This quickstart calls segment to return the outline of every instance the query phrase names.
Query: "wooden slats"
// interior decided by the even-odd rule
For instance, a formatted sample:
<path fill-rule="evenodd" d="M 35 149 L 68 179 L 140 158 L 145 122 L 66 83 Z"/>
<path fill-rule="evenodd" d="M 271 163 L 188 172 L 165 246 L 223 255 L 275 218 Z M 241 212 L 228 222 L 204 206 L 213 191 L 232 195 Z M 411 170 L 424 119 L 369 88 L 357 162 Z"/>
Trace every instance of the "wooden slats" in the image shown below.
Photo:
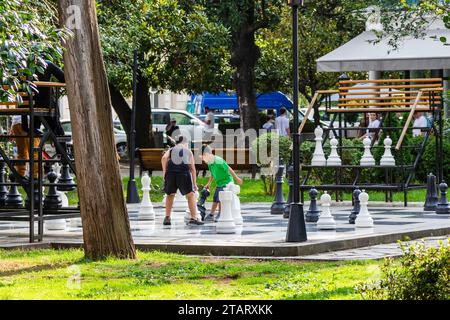
<path fill-rule="evenodd" d="M 442 83 L 442 78 L 418 78 L 416 79 L 388 79 L 368 80 L 343 80 L 338 82 L 341 84 L 350 84 L 369 83 L 421 83 L 430 83 L 437 82 Z"/>
<path fill-rule="evenodd" d="M 18 102 L 16 101 L 10 101 L 8 102 L 0 102 L 0 106 L 19 106 L 24 105 L 22 106 L 27 106 L 29 105 L 29 101 Z"/>
<path fill-rule="evenodd" d="M 368 106 L 366 107 L 372 106 L 376 106 L 374 107 L 381 106 L 410 106 L 416 104 L 413 102 L 377 102 L 372 103 L 368 102 L 370 103 L 348 103 L 338 104 L 338 106 L 343 107 L 359 107 Z M 420 102 L 420 104 L 424 105 L 428 105 L 432 104 L 429 101 L 425 102 Z"/>
<path fill-rule="evenodd" d="M 40 81 L 37 81 L 33 82 L 33 84 L 38 87 L 65 87 L 66 85 L 65 83 L 55 82 L 48 82 Z M 10 88 L 10 86 L 8 85 L 4 85 L 1 87 L 5 90 L 9 90 Z"/>
<path fill-rule="evenodd" d="M 442 84 L 440 83 L 432 83 L 430 84 L 424 84 L 404 85 L 390 85 L 370 86 L 366 86 L 363 88 L 364 90 L 371 89 L 375 90 L 382 89 L 407 89 L 411 88 L 412 89 L 416 88 L 417 89 L 434 88 L 438 88 L 442 86 Z M 354 90 L 361 90 L 361 87 L 349 86 L 351 87 L 340 87 L 339 89 L 340 91 L 347 90 L 349 91 Z"/>
<path fill-rule="evenodd" d="M 416 96 L 420 91 L 369 91 L 351 92 L 344 92 L 344 91 L 339 93 L 341 97 L 342 96 L 361 95 L 361 96 L 366 95 L 396 95 L 412 95 Z M 429 92 L 440 92 L 444 90 L 441 86 L 440 88 L 436 88 L 428 89 L 424 88 L 422 91 Z M 359 88 L 362 89 L 367 89 L 365 88 Z"/>
<path fill-rule="evenodd" d="M 398 107 L 390 108 L 386 107 L 382 108 L 378 107 L 379 108 L 369 108 L 365 107 L 367 108 L 354 108 L 342 109 L 332 108 L 326 111 L 329 113 L 356 113 L 360 112 L 361 113 L 382 112 L 409 112 L 411 111 L 411 107 Z M 431 111 L 431 107 L 418 107 L 417 106 L 416 111 Z"/>
<path fill-rule="evenodd" d="M 399 96 L 379 97 L 368 97 L 360 98 L 356 97 L 350 98 L 339 98 L 339 101 L 355 101 L 362 100 L 366 101 L 381 100 L 414 100 L 416 99 L 416 95 L 412 96 L 409 96 L 405 97 Z M 422 99 L 425 99 L 425 101 L 431 100 L 432 98 L 435 100 L 441 100 L 441 96 L 433 96 L 435 97 L 427 96 L 422 96 Z"/>

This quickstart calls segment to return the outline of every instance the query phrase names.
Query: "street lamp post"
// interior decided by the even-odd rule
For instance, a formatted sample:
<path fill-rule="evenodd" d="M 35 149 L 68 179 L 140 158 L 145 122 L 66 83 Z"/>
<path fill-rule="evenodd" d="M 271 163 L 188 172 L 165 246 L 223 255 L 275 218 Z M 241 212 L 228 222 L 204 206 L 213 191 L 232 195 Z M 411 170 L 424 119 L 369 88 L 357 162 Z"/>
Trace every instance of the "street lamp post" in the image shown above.
<path fill-rule="evenodd" d="M 292 7 L 293 29 L 293 108 L 294 119 L 293 142 L 293 152 L 292 156 L 293 160 L 293 202 L 290 206 L 290 211 L 289 220 L 286 237 L 286 242 L 302 242 L 307 241 L 306 227 L 304 217 L 303 206 L 300 202 L 300 149 L 300 136 L 298 132 L 299 122 L 299 98 L 298 94 L 299 82 L 299 75 L 298 70 L 299 66 L 298 47 L 298 12 L 299 6 L 303 5 L 303 0 L 288 0 L 288 4 Z"/>

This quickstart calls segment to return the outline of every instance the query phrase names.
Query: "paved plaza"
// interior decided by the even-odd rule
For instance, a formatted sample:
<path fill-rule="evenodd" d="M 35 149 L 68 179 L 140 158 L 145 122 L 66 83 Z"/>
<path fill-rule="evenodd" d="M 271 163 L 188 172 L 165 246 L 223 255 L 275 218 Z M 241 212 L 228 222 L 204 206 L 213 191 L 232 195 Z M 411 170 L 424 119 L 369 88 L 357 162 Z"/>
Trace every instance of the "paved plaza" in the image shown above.
<path fill-rule="evenodd" d="M 358 228 L 348 223 L 348 216 L 352 207 L 340 206 L 333 207 L 332 212 L 338 227 L 335 231 L 319 231 L 314 223 L 307 223 L 308 242 L 299 243 L 285 243 L 288 220 L 278 215 L 270 215 L 270 204 L 243 204 L 242 209 L 245 226 L 237 228 L 236 234 L 216 234 L 215 222 L 198 227 L 189 227 L 184 224 L 184 212 L 174 212 L 172 216 L 172 226 L 163 226 L 164 209 L 161 203 L 155 204 L 156 220 L 148 221 L 140 219 L 138 213 L 138 206 L 134 205 L 129 206 L 130 221 L 133 237 L 138 248 L 144 250 L 157 250 L 197 255 L 264 257 L 299 257 L 307 259 L 333 259 L 333 254 L 338 256 L 338 260 L 357 255 L 375 258 L 398 254 L 397 241 L 430 237 L 434 239 L 445 239 L 450 233 L 450 216 L 424 212 L 420 207 L 399 208 L 371 207 L 370 210 L 375 224 L 374 228 Z M 62 247 L 80 246 L 82 242 L 82 229 L 73 222 L 68 220 L 66 230 L 52 231 L 46 229 L 43 246 Z M 26 246 L 28 231 L 26 222 L 4 222 L 0 223 L 0 247 L 9 247 L 23 244 Z M 347 250 L 347 255 L 342 255 L 343 250 Z M 369 252 L 373 254 L 363 254 Z"/>

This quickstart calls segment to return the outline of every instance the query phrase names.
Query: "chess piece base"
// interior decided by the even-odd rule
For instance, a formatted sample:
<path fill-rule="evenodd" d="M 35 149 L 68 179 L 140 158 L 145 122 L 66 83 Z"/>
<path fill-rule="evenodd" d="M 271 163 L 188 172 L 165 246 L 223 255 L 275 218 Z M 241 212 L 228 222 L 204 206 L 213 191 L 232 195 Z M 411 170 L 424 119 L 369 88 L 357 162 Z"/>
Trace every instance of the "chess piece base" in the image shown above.
<path fill-rule="evenodd" d="M 304 219 L 303 206 L 298 203 L 291 203 L 290 206 L 289 220 L 286 237 L 286 242 L 303 242 L 307 241 L 306 225 Z"/>

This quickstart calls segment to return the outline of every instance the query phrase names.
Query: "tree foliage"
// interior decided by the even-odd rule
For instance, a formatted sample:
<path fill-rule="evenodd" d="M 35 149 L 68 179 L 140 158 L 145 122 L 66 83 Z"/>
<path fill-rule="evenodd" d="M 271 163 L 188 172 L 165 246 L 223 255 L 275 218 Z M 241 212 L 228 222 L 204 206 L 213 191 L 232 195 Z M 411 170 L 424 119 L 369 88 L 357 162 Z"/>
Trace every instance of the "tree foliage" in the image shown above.
<path fill-rule="evenodd" d="M 57 28 L 55 22 L 57 15 L 55 7 L 49 2 L 45 0 L 41 1 L 21 0 L 2 0 L 0 3 L 0 69 L 2 72 L 1 84 L 5 85 L 9 85 L 9 89 L 5 90 L 0 87 L 0 99 L 5 99 L 12 100 L 16 99 L 16 90 L 21 89 L 29 92 L 36 89 L 31 82 L 36 76 L 36 72 L 42 72 L 46 65 L 45 59 L 56 61 L 62 58 L 61 42 L 67 35 L 67 30 L 62 30 Z M 21 80 L 24 75 L 28 79 L 25 81 Z"/>

